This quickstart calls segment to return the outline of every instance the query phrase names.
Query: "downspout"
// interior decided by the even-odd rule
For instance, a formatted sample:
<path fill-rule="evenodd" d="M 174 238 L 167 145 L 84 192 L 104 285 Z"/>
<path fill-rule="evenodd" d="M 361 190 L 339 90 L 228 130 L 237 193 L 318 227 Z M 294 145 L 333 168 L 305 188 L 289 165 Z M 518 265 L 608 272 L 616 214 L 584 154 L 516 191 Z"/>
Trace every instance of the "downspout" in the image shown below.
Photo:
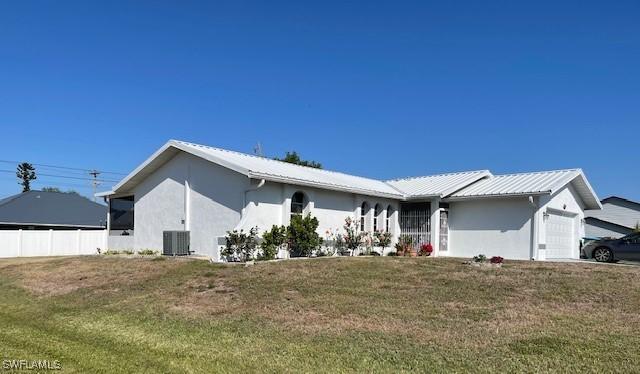
<path fill-rule="evenodd" d="M 529 196 L 528 201 L 532 208 L 531 227 L 531 242 L 530 259 L 533 260 L 537 259 L 538 235 L 538 225 L 536 221 L 536 213 L 539 208 L 534 196 Z"/>
<path fill-rule="evenodd" d="M 242 216 L 240 222 L 237 224 L 235 229 L 238 229 L 242 227 L 247 219 L 248 208 L 247 205 L 247 197 L 249 192 L 257 191 L 259 189 L 266 183 L 266 179 L 261 179 L 259 183 L 254 187 L 248 189 L 244 191 L 243 197 L 243 201 Z"/>

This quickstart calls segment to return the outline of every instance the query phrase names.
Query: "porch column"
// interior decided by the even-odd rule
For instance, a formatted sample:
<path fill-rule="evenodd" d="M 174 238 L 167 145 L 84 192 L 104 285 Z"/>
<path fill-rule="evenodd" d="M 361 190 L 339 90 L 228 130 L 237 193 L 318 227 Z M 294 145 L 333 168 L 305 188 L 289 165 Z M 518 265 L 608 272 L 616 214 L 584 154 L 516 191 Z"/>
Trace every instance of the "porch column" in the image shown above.
<path fill-rule="evenodd" d="M 439 206 L 440 202 L 440 198 L 435 198 L 431 202 L 430 212 L 431 210 L 430 223 L 430 240 L 433 247 L 433 255 L 438 257 L 439 253 L 440 227 L 440 208 Z"/>

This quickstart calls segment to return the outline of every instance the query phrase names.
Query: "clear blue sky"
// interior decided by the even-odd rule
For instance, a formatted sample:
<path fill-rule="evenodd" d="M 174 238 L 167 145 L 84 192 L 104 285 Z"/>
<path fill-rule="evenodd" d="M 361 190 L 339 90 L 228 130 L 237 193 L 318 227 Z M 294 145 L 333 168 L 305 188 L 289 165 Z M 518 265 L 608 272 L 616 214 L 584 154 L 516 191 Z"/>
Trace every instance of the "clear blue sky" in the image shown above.
<path fill-rule="evenodd" d="M 171 137 L 247 152 L 260 140 L 267 156 L 281 155 L 287 150 L 297 150 L 303 157 L 320 161 L 328 168 L 377 179 L 486 168 L 498 173 L 582 167 L 601 197 L 614 194 L 640 200 L 640 1 L 541 1 L 453 2 L 441 1 L 281 2 L 237 1 L 174 1 L 7 1 L 0 3 L 0 159 L 128 172 Z M 91 193 L 82 180 L 41 177 L 36 186 L 54 185 Z M 0 197 L 20 191 L 13 174 L 0 172 Z M 16 165 L 0 164 L 0 169 L 14 169 Z"/>

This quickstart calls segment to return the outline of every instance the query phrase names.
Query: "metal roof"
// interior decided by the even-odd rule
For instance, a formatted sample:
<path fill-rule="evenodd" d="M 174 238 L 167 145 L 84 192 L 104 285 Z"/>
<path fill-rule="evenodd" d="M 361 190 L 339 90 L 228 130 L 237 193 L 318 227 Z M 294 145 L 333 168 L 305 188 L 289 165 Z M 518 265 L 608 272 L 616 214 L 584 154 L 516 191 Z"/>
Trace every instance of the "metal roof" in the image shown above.
<path fill-rule="evenodd" d="M 443 197 L 451 194 L 462 188 L 467 186 L 483 178 L 490 177 L 492 174 L 487 170 L 473 171 L 443 174 L 390 180 L 386 182 L 400 191 L 405 195 L 407 199 L 413 199 L 427 197 Z"/>
<path fill-rule="evenodd" d="M 343 191 L 390 198 L 403 198 L 402 193 L 382 181 L 321 169 L 297 165 L 262 157 L 176 140 L 170 141 L 112 189 L 115 193 L 130 190 L 132 186 L 151 173 L 160 165 L 175 155 L 176 150 L 181 150 L 192 154 L 255 179 L 265 179 L 271 181 Z"/>
<path fill-rule="evenodd" d="M 569 169 L 567 170 L 560 170 L 536 172 L 502 175 L 497 175 L 487 178 L 462 189 L 451 195 L 451 199 L 468 198 L 512 196 L 525 195 L 553 194 L 571 182 L 574 187 L 585 203 L 588 208 L 600 210 L 601 206 L 595 193 L 589 184 L 581 169 Z"/>
<path fill-rule="evenodd" d="M 186 152 L 255 179 L 263 179 L 276 182 L 334 190 L 404 200 L 438 197 L 461 198 L 553 193 L 567 184 L 572 183 L 585 202 L 588 208 L 600 209 L 600 202 L 580 169 L 494 176 L 487 170 L 472 171 L 384 181 L 350 175 L 338 172 L 308 167 L 198 144 L 175 140 L 170 140 L 108 192 L 97 194 L 99 196 L 130 193 L 135 186 L 180 152 Z"/>
<path fill-rule="evenodd" d="M 0 200 L 0 224 L 30 225 L 37 226 L 101 227 L 105 226 L 107 207 L 92 201 L 82 196 L 72 193 L 29 191 Z"/>

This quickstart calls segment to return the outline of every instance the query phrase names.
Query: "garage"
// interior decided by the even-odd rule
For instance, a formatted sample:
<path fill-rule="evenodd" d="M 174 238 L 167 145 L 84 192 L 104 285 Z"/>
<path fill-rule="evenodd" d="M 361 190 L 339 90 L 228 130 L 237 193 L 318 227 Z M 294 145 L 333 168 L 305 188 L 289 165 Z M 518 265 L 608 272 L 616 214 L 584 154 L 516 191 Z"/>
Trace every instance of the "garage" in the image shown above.
<path fill-rule="evenodd" d="M 575 237 L 575 230 L 574 225 L 576 214 L 552 210 L 548 210 L 546 218 L 546 257 L 549 259 L 577 258 L 577 248 L 578 242 Z"/>

